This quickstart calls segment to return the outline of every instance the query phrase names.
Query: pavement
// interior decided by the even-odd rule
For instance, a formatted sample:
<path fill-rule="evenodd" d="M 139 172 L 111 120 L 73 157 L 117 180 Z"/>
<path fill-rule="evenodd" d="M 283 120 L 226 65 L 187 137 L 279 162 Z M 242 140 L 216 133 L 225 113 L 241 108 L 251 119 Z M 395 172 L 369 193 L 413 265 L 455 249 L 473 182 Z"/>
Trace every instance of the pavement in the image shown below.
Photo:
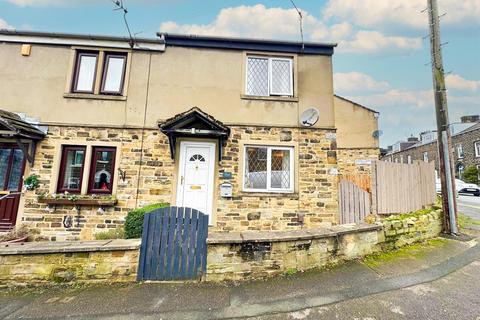
<path fill-rule="evenodd" d="M 362 261 L 352 261 L 331 269 L 319 270 L 265 280 L 233 284 L 187 283 L 160 283 L 59 287 L 39 289 L 0 290 L 0 319 L 234 319 L 328 319 L 332 318 L 347 319 L 396 319 L 400 317 L 411 319 L 480 319 L 480 296 L 477 291 L 480 286 L 480 248 L 476 239 L 466 242 L 436 238 L 424 245 L 416 245 L 391 253 L 370 257 Z"/>

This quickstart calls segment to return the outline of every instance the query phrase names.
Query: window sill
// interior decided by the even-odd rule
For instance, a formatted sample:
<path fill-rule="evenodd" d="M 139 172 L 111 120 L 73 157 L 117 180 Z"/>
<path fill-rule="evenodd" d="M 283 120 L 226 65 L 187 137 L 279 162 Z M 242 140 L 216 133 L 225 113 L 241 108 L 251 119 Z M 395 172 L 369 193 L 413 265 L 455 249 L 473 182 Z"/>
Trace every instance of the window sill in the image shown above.
<path fill-rule="evenodd" d="M 62 96 L 65 98 L 78 99 L 89 99 L 100 100 L 121 101 L 126 101 L 128 97 L 124 96 L 109 95 L 97 94 L 76 93 L 66 93 Z"/>
<path fill-rule="evenodd" d="M 270 101 L 289 102 L 297 102 L 299 101 L 298 97 L 293 97 L 273 96 L 254 96 L 241 94 L 241 99 L 246 100 L 253 100 Z"/>
<path fill-rule="evenodd" d="M 299 198 L 299 194 L 294 192 L 257 192 L 241 191 L 243 192 L 239 192 L 238 196 L 245 197 L 261 197 L 280 198 L 286 198 L 297 199 Z"/>
<path fill-rule="evenodd" d="M 43 203 L 51 205 L 70 205 L 74 204 L 76 205 L 107 206 L 113 206 L 117 203 L 117 199 L 82 199 L 72 200 L 63 198 L 59 199 L 51 198 L 39 198 L 38 201 L 39 203 Z"/>

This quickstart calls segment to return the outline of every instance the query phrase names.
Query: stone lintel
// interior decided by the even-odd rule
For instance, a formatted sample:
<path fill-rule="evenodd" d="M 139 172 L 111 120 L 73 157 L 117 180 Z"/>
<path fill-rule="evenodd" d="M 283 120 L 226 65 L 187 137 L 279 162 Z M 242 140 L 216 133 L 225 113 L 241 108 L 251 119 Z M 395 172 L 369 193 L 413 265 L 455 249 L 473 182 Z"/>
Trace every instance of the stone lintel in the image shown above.
<path fill-rule="evenodd" d="M 35 242 L 20 244 L 4 244 L 0 245 L 0 256 L 5 255 L 36 254 L 43 254 L 50 253 L 52 254 L 59 253 L 96 252 L 101 251 L 101 252 L 110 251 L 123 251 L 136 250 L 140 249 L 141 239 L 118 239 L 116 240 L 86 241 L 47 242 Z"/>

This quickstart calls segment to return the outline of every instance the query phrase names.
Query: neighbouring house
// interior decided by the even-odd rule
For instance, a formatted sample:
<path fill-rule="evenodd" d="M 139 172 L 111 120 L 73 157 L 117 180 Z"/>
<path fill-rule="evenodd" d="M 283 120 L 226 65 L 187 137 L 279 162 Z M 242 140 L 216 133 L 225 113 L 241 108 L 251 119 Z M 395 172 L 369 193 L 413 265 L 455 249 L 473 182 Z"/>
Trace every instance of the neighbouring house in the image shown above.
<path fill-rule="evenodd" d="M 378 158 L 378 113 L 334 94 L 332 67 L 333 44 L 310 43 L 162 34 L 155 39 L 137 39 L 132 49 L 126 38 L 31 32 L 0 31 L 0 108 L 1 142 L 0 146 L 2 189 L 10 204 L 0 203 L 1 229 L 8 229 L 23 222 L 40 231 L 39 237 L 48 240 L 92 239 L 95 233 L 122 226 L 128 211 L 151 203 L 166 202 L 179 206 L 194 207 L 209 215 L 210 228 L 215 231 L 282 230 L 339 224 L 337 175 L 369 171 L 369 161 Z M 23 178 L 38 176 L 39 188 L 22 189 Z M 299 121 L 313 109 L 319 111 L 310 114 L 311 123 Z"/>
<path fill-rule="evenodd" d="M 461 130 L 456 133 L 452 134 L 452 151 L 456 177 L 461 177 L 464 170 L 470 166 L 476 166 L 480 171 L 480 122 L 469 124 L 468 127 Z M 392 149 L 387 154 L 382 157 L 382 160 L 394 162 L 412 163 L 412 161 L 417 160 L 428 162 L 434 161 L 436 169 L 438 171 L 438 158 L 437 135 L 437 131 L 428 131 L 420 133 L 420 139 L 415 138 L 417 142 L 399 150 Z"/>

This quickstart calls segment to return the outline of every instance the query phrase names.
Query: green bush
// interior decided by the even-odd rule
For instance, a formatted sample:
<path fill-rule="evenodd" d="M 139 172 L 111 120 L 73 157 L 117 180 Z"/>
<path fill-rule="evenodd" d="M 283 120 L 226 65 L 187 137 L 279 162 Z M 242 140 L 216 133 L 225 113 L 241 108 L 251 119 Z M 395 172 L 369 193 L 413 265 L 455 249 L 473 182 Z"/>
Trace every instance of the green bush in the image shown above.
<path fill-rule="evenodd" d="M 472 165 L 473 166 L 468 166 L 464 171 L 462 177 L 465 182 L 469 183 L 478 184 L 479 182 L 479 171 L 476 167 Z"/>
<path fill-rule="evenodd" d="M 143 221 L 145 213 L 152 211 L 159 208 L 167 207 L 170 205 L 167 203 L 158 203 L 152 204 L 147 206 L 130 211 L 127 215 L 124 228 L 125 232 L 125 238 L 128 239 L 137 238 L 141 238 L 143 229 Z"/>
<path fill-rule="evenodd" d="M 115 229 L 111 229 L 107 231 L 103 231 L 95 234 L 95 239 L 98 240 L 103 240 L 120 239 L 124 239 L 125 237 L 125 233 L 123 228 L 117 228 Z"/>

